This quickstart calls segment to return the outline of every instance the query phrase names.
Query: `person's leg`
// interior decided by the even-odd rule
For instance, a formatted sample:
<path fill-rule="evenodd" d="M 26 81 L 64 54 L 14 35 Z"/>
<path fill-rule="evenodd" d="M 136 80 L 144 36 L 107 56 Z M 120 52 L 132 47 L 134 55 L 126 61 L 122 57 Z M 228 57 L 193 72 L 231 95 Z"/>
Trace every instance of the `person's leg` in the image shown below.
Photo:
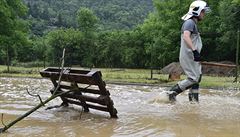
<path fill-rule="evenodd" d="M 170 102 L 171 101 L 172 102 L 176 101 L 176 96 L 182 92 L 183 92 L 181 88 L 180 88 L 178 84 L 174 85 L 170 90 L 170 92 L 168 92 Z"/>
<path fill-rule="evenodd" d="M 202 76 L 201 74 L 198 82 L 199 83 L 193 84 L 194 85 L 190 88 L 189 93 L 189 101 L 194 101 L 199 102 L 199 84 L 201 81 Z"/>
<path fill-rule="evenodd" d="M 197 83 L 193 85 L 189 90 L 189 95 L 188 93 L 189 99 L 190 102 L 195 102 L 193 101 L 198 102 L 199 100 L 199 83 Z"/>
<path fill-rule="evenodd" d="M 174 85 L 170 90 L 170 92 L 168 92 L 169 98 L 169 100 L 173 102 L 174 101 L 176 101 L 176 96 L 182 92 L 190 88 L 195 84 L 198 82 L 193 80 L 194 79 L 188 78 L 182 81 L 178 82 L 178 84 Z"/>

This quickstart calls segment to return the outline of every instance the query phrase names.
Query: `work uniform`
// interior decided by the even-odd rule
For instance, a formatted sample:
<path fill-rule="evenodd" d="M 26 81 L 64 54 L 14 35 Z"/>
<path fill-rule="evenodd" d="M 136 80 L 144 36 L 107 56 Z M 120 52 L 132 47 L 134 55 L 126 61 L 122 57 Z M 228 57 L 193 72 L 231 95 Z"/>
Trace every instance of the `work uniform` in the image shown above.
<path fill-rule="evenodd" d="M 187 89 L 190 89 L 189 98 L 190 101 L 196 101 L 198 102 L 199 83 L 201 80 L 201 63 L 196 61 L 200 61 L 200 54 L 202 47 L 202 43 L 200 35 L 195 20 L 200 21 L 202 20 L 205 13 L 206 12 L 210 12 L 210 8 L 205 1 L 199 0 L 195 0 L 197 1 L 193 1 L 189 7 L 189 10 L 181 19 L 185 21 L 182 26 L 181 31 L 181 41 L 180 56 L 179 58 L 180 64 L 187 77 L 188 78 L 179 82 L 170 89 L 167 93 L 169 97 L 169 101 L 173 101 L 172 102 L 176 101 L 176 96 L 182 92 Z M 190 44 L 188 46 L 184 39 L 184 31 L 188 31 L 191 32 L 190 38 L 192 42 L 194 49 L 194 50 L 189 48 Z"/>
<path fill-rule="evenodd" d="M 187 76 L 187 79 L 184 80 L 179 82 L 178 83 L 179 86 L 183 91 L 191 87 L 192 87 L 192 85 L 197 83 L 200 82 L 200 78 L 202 73 L 201 70 L 201 66 L 200 62 L 198 62 L 194 61 L 193 52 L 192 54 L 192 49 L 189 48 L 183 38 L 183 32 L 186 31 L 186 30 L 191 32 L 191 39 L 194 47 L 200 54 L 202 47 L 202 43 L 201 38 L 196 24 L 193 19 L 188 19 L 183 23 L 181 31 L 181 43 L 180 54 L 179 58 L 180 64 L 184 72 Z"/>

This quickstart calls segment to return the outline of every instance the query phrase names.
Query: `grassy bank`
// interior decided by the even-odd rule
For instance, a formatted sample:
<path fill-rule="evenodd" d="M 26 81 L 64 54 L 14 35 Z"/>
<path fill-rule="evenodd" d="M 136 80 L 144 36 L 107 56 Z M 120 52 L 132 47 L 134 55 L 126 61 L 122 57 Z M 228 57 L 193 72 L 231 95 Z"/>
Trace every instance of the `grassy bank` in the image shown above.
<path fill-rule="evenodd" d="M 102 72 L 104 81 L 108 83 L 112 83 L 131 84 L 151 84 L 163 86 L 171 86 L 177 83 L 177 81 L 168 81 L 168 75 L 166 74 L 159 74 L 159 71 L 155 70 L 154 73 L 153 77 L 151 80 L 150 70 L 146 69 L 113 69 L 99 68 L 95 70 L 99 70 Z M 203 76 L 201 84 L 201 87 L 208 88 L 239 88 L 240 84 L 236 83 L 233 83 L 233 82 L 235 78 L 233 77 L 227 77 L 207 76 Z M 7 71 L 7 67 L 5 66 L 1 66 L 0 64 L 0 77 L 24 77 L 37 78 L 41 78 L 39 71 L 43 69 L 44 68 L 32 68 L 14 67 L 10 67 L 10 69 L 11 73 L 6 73 Z M 187 77 L 183 75 L 180 79 L 183 79 Z"/>

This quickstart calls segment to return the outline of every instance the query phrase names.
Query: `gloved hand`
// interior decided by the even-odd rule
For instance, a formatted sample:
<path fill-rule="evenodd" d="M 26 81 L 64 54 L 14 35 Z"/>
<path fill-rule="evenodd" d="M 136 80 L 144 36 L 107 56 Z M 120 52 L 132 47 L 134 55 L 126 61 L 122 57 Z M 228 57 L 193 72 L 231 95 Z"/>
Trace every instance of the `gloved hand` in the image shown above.
<path fill-rule="evenodd" d="M 194 60 L 195 61 L 201 61 L 201 57 L 199 52 L 196 50 L 191 51 L 193 52 Z"/>

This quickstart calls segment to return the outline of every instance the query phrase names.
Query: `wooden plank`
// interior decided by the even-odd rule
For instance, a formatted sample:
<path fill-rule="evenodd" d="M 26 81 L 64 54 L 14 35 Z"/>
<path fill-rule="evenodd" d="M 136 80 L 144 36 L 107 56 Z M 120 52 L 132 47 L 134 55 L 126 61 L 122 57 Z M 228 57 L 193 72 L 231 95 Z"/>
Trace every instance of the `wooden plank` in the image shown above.
<path fill-rule="evenodd" d="M 78 86 L 77 83 L 71 83 L 71 85 L 72 85 L 74 89 L 72 89 L 76 92 L 77 89 L 78 93 L 77 91 L 78 95 L 82 95 L 82 92 L 80 91 Z M 89 111 L 89 108 L 87 107 L 85 99 L 83 100 L 79 100 L 81 101 L 83 105 L 82 106 L 84 107 L 84 111 L 87 112 Z"/>
<path fill-rule="evenodd" d="M 107 88 L 105 87 L 106 85 L 104 81 L 102 80 L 102 76 L 101 72 L 97 71 L 99 72 L 94 73 L 94 75 L 93 76 L 100 90 L 103 94 L 104 95 L 110 95 L 109 91 L 105 89 Z"/>
<path fill-rule="evenodd" d="M 110 95 L 109 91 L 106 89 L 106 85 L 104 81 L 102 79 L 102 75 L 100 71 L 91 71 L 72 69 L 64 69 L 61 79 L 61 81 L 66 82 L 61 84 L 59 88 L 56 92 L 56 94 L 62 93 L 65 91 L 69 92 L 67 94 L 63 94 L 59 97 L 63 100 L 63 103 L 67 104 L 69 103 L 83 106 L 85 112 L 88 112 L 89 110 L 88 108 L 109 112 L 112 118 L 117 118 L 117 110 L 114 108 L 113 103 L 109 95 Z M 60 73 L 62 71 L 58 68 L 48 68 L 44 70 L 39 73 L 44 77 L 50 78 L 55 88 L 56 88 L 58 79 L 59 79 Z M 92 96 L 84 95 L 81 93 L 86 93 L 95 94 L 100 95 L 96 97 Z M 94 85 L 98 86 L 98 89 L 93 89 L 87 88 L 92 85 Z M 85 88 L 81 88 L 79 83 L 84 84 L 90 85 Z M 54 90 L 50 90 L 51 92 Z"/>
<path fill-rule="evenodd" d="M 70 98 L 77 99 L 90 102 L 97 103 L 102 105 L 106 105 L 109 104 L 105 101 L 107 101 L 107 98 L 103 98 L 93 97 L 85 95 L 79 95 L 75 93 L 69 93 L 67 94 L 61 95 L 61 97 L 62 97 L 66 98 L 64 97 Z M 57 93 L 62 93 L 62 91 L 57 91 Z"/>
<path fill-rule="evenodd" d="M 65 69 L 63 74 L 62 77 L 62 81 L 76 82 L 79 83 L 95 85 L 98 85 L 99 78 L 99 74 L 101 78 L 101 74 L 100 71 L 88 71 L 73 69 Z M 60 71 L 59 69 L 55 68 L 48 68 L 41 71 L 40 72 L 41 76 L 44 77 L 55 79 L 58 79 Z"/>
<path fill-rule="evenodd" d="M 110 95 L 109 91 L 107 90 L 108 93 L 106 94 L 106 93 L 96 89 L 92 89 L 86 88 L 88 89 L 82 88 L 79 87 L 78 89 L 74 89 L 75 92 L 82 91 L 80 92 L 94 94 L 103 95 Z M 60 85 L 60 88 L 64 89 L 68 89 L 69 90 L 74 88 L 72 86 L 64 85 Z"/>
<path fill-rule="evenodd" d="M 102 111 L 109 112 L 108 108 L 107 108 L 103 106 L 98 106 L 90 104 L 87 103 L 86 106 L 92 109 L 101 110 Z M 82 105 L 80 106 L 84 105 L 80 102 L 68 99 L 68 101 L 67 99 L 68 103 L 78 105 Z"/>
<path fill-rule="evenodd" d="M 94 109 L 103 111 L 108 112 L 109 112 L 108 108 L 100 106 L 93 105 L 91 104 L 87 104 L 88 107 Z"/>
<path fill-rule="evenodd" d="M 110 95 L 110 94 L 108 90 L 107 91 L 109 94 L 107 94 L 101 91 L 92 89 L 86 89 L 80 88 L 78 89 L 83 91 L 82 92 L 86 93 L 97 94 L 104 95 L 108 95 L 106 96 Z"/>
<path fill-rule="evenodd" d="M 77 83 L 88 84 L 93 85 L 97 85 L 97 83 L 95 79 L 91 76 L 85 75 L 76 74 L 73 74 L 69 75 L 65 75 L 64 79 L 68 81 L 76 82 Z"/>
<path fill-rule="evenodd" d="M 65 68 L 64 71 L 65 74 L 71 73 L 74 74 L 84 74 L 85 75 L 89 73 L 91 71 L 87 70 L 73 69 Z M 39 72 L 43 74 L 48 74 L 46 73 L 51 74 L 56 74 L 60 73 L 61 69 L 52 67 L 48 67 L 50 68 L 43 69 L 43 70 Z"/>
<path fill-rule="evenodd" d="M 69 69 L 69 74 L 85 74 L 85 75 L 89 73 L 90 71 L 89 70 L 85 70 L 73 69 Z"/>
<path fill-rule="evenodd" d="M 208 65 L 213 66 L 226 67 L 236 67 L 236 65 L 228 64 L 217 63 L 211 62 L 201 62 L 202 65 Z"/>
<path fill-rule="evenodd" d="M 69 75 L 67 74 L 63 74 L 62 77 L 62 79 L 60 80 L 70 82 L 75 82 L 85 84 L 96 85 L 98 84 L 94 78 L 90 76 L 77 74 L 73 74 Z M 53 73 L 42 73 L 42 75 L 41 73 L 42 77 L 50 78 L 53 79 L 57 79 L 59 78 L 59 74 Z"/>

